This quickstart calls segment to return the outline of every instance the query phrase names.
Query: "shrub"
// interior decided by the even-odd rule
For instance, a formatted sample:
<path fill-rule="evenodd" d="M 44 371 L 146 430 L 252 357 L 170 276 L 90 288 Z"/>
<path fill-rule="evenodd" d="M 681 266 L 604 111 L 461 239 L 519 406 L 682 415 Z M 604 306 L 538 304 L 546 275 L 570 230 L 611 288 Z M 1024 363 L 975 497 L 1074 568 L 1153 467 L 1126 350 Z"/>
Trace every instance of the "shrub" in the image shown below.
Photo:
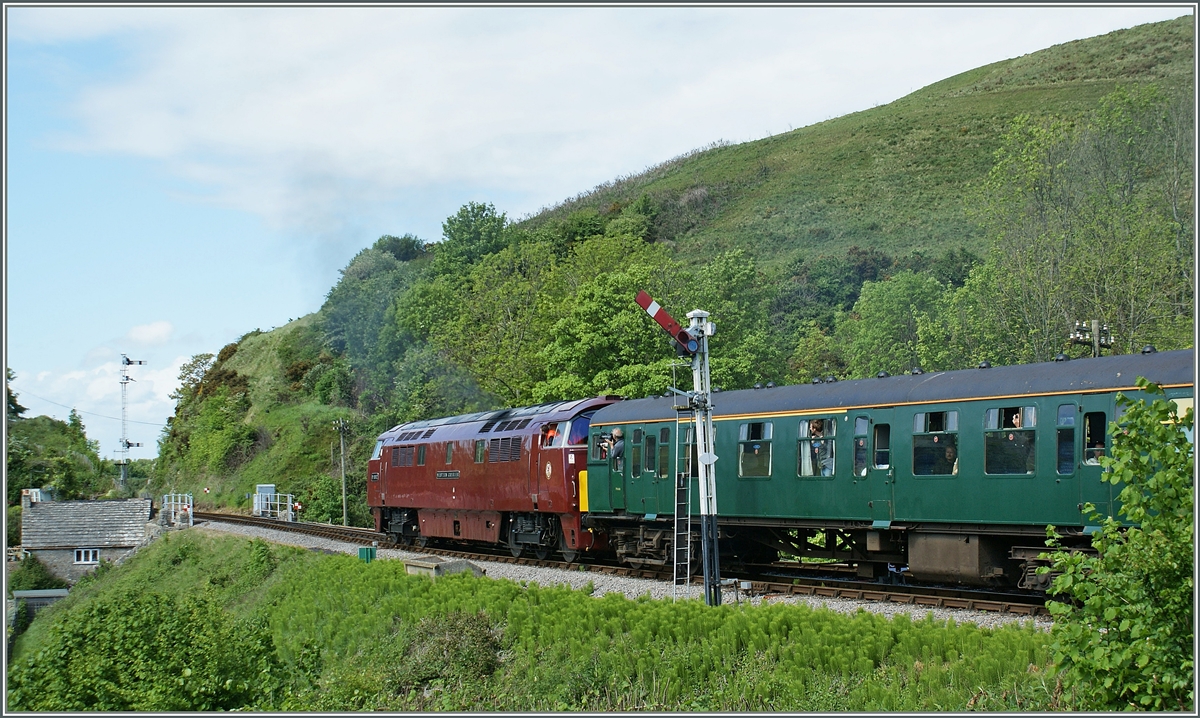
<path fill-rule="evenodd" d="M 178 598 L 161 594 L 124 591 L 107 595 L 62 615 L 50 629 L 49 647 L 12 665 L 9 672 L 8 709 L 58 712 L 88 710 L 111 711 L 204 711 L 270 705 L 278 689 L 280 669 L 266 627 L 251 621 L 233 619 L 219 606 L 201 597 Z"/>
<path fill-rule="evenodd" d="M 1059 550 L 1052 554 L 1053 570 L 1061 572 L 1049 590 L 1071 600 L 1049 606 L 1056 617 L 1053 650 L 1069 684 L 1076 687 L 1085 710 L 1194 710 L 1193 548 L 1194 544 L 1193 473 L 1195 448 L 1189 437 L 1195 422 L 1192 408 L 1181 418 L 1174 404 L 1164 399 L 1162 389 L 1139 377 L 1138 386 L 1155 398 L 1152 403 L 1120 396 L 1118 400 L 1129 407 L 1120 424 L 1112 423 L 1112 456 L 1100 459 L 1110 483 L 1125 483 L 1119 498 L 1128 527 L 1107 516 L 1092 543 L 1099 555 L 1091 556 Z M 1048 545 L 1059 547 L 1053 531 Z"/>
<path fill-rule="evenodd" d="M 69 586 L 67 581 L 52 574 L 46 566 L 33 554 L 28 554 L 20 563 L 19 567 L 9 575 L 9 592 L 17 590 L 39 590 L 65 588 Z"/>

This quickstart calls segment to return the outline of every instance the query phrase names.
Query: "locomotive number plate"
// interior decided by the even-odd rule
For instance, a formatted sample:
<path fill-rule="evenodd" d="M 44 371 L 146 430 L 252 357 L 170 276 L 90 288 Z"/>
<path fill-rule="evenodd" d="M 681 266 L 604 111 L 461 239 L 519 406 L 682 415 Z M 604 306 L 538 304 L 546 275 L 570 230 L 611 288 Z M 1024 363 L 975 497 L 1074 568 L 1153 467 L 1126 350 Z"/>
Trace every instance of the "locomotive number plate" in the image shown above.
<path fill-rule="evenodd" d="M 455 479 L 459 478 L 460 474 L 460 470 L 452 470 L 448 471 L 436 471 L 436 479 Z"/>

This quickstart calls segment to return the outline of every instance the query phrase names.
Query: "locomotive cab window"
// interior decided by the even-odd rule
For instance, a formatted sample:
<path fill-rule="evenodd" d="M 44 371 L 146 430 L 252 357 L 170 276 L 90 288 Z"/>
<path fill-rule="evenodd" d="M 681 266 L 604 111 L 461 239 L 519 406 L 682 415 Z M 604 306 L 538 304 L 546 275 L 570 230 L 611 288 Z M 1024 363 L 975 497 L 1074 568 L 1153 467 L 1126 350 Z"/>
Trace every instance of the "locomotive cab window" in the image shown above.
<path fill-rule="evenodd" d="M 541 447 L 546 448 L 562 447 L 565 443 L 567 430 L 567 422 L 552 422 L 542 427 L 541 434 Z"/>
<path fill-rule="evenodd" d="M 378 440 L 376 444 L 373 452 L 371 458 L 373 460 L 381 458 L 384 444 L 384 440 Z"/>
<path fill-rule="evenodd" d="M 835 466 L 835 438 L 837 423 L 835 419 L 804 419 L 799 422 L 797 447 L 798 465 L 798 475 L 804 477 L 833 477 Z"/>
<path fill-rule="evenodd" d="M 1064 404 L 1058 406 L 1057 419 L 1057 450 L 1056 455 L 1057 473 L 1061 475 L 1074 474 L 1075 462 L 1075 430 L 1076 408 L 1075 404 Z"/>
<path fill-rule="evenodd" d="M 773 429 L 773 422 L 750 422 L 740 424 L 739 431 L 739 450 L 738 473 L 739 477 L 768 478 L 771 474 L 771 444 Z"/>
<path fill-rule="evenodd" d="M 1091 412 L 1084 415 L 1085 450 L 1084 448 L 1084 463 L 1091 465 L 1099 465 L 1099 458 L 1105 454 L 1105 442 L 1106 416 L 1104 412 Z"/>
<path fill-rule="evenodd" d="M 570 421 L 567 432 L 567 445 L 572 446 L 586 446 L 590 427 L 590 420 L 594 412 L 589 412 L 576 417 Z"/>
<path fill-rule="evenodd" d="M 1036 467 L 1035 434 L 1036 420 L 1036 406 L 989 408 L 985 413 L 985 473 L 993 475 L 1033 474 Z"/>
<path fill-rule="evenodd" d="M 941 475 L 958 475 L 958 448 L 957 443 L 958 411 L 915 412 L 913 427 L 913 473 L 918 476 Z"/>

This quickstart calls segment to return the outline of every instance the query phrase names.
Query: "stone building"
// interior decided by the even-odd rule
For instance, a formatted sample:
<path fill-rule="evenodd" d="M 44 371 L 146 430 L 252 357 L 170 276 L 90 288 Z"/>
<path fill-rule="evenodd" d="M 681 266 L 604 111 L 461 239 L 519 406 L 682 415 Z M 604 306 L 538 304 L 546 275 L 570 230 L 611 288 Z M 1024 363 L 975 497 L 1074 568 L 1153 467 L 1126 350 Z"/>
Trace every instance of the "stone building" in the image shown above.
<path fill-rule="evenodd" d="M 118 562 L 147 540 L 152 507 L 151 499 L 129 499 L 97 501 L 32 501 L 22 510 L 22 548 L 35 555 L 52 573 L 73 583 L 96 568 L 101 560 Z"/>

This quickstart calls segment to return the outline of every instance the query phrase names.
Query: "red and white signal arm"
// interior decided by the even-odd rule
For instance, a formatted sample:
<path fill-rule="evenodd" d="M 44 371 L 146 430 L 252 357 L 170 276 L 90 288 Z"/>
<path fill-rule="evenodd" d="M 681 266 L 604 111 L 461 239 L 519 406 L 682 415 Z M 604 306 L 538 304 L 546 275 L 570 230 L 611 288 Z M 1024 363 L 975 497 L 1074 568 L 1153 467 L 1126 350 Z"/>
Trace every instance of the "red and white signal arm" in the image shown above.
<path fill-rule="evenodd" d="M 681 347 L 690 354 L 694 354 L 699 348 L 699 343 L 697 338 L 684 328 L 644 290 L 639 292 L 635 299 L 636 303 L 648 313 Z"/>

